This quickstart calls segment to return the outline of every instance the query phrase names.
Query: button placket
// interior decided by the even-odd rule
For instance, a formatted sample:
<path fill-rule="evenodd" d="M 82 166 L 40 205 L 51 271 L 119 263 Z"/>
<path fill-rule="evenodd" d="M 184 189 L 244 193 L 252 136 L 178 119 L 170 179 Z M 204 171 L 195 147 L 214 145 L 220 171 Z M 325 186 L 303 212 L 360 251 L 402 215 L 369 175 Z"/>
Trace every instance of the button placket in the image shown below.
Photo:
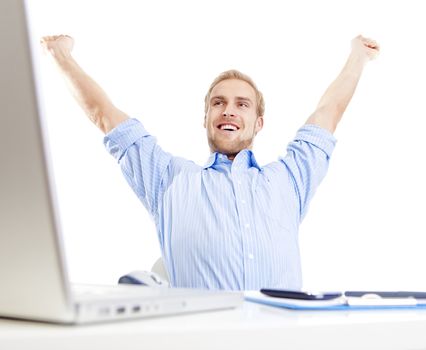
<path fill-rule="evenodd" d="M 253 263 L 255 260 L 255 252 L 253 249 L 253 237 L 252 213 L 250 213 L 250 205 L 249 198 L 245 198 L 251 190 L 250 181 L 250 172 L 246 171 L 249 165 L 242 162 L 238 163 L 234 160 L 231 171 L 234 185 L 235 201 L 239 215 L 239 220 L 241 229 L 242 245 L 242 250 L 241 252 L 243 261 L 244 277 L 244 285 L 245 287 L 252 285 L 252 279 Z M 240 162 L 243 159 L 239 159 Z"/>

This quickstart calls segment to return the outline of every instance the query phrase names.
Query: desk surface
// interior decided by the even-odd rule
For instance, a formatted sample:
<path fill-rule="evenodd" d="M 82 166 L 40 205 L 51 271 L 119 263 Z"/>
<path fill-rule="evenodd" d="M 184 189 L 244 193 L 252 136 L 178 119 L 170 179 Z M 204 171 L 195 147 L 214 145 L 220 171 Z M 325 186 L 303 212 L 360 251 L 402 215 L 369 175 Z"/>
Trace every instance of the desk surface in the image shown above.
<path fill-rule="evenodd" d="M 265 349 L 269 348 L 316 349 L 426 349 L 426 310 L 346 311 L 293 311 L 246 302 L 238 309 L 165 317 L 126 321 L 104 324 L 77 326 L 67 326 L 0 319 L 0 349 L 14 350 L 23 349 L 63 350 L 70 349 L 112 349 L 116 350 L 129 349 Z"/>

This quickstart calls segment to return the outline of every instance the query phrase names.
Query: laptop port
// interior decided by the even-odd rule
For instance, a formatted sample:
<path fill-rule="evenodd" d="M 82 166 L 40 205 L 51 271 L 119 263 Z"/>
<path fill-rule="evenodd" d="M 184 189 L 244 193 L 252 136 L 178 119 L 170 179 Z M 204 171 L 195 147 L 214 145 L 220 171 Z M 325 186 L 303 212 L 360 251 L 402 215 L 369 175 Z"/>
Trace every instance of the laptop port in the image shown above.
<path fill-rule="evenodd" d="M 123 305 L 122 307 L 118 307 L 116 310 L 116 313 L 119 314 L 124 314 L 126 310 L 126 309 Z"/>
<path fill-rule="evenodd" d="M 136 305 L 132 307 L 132 312 L 135 313 L 139 313 L 141 310 L 141 306 L 137 305 Z"/>

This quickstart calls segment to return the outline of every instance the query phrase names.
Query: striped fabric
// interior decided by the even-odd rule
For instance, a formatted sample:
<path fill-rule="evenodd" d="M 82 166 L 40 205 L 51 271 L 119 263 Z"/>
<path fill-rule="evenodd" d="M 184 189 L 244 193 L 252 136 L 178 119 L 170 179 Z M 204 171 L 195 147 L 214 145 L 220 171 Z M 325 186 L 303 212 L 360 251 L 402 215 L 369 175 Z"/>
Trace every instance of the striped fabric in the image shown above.
<path fill-rule="evenodd" d="M 310 201 L 317 187 L 325 175 L 336 140 L 331 133 L 315 125 L 304 125 L 298 132 L 294 141 L 288 145 L 287 155 L 263 167 L 259 167 L 251 150 L 243 150 L 231 162 L 224 154 L 213 153 L 204 167 L 182 158 L 176 157 L 162 150 L 155 140 L 136 119 L 129 119 L 106 135 L 104 141 L 107 150 L 118 160 L 125 178 L 154 219 L 163 256 L 173 287 L 239 290 L 253 290 L 266 287 L 300 289 L 302 282 L 298 237 L 299 224 L 305 215 Z"/>

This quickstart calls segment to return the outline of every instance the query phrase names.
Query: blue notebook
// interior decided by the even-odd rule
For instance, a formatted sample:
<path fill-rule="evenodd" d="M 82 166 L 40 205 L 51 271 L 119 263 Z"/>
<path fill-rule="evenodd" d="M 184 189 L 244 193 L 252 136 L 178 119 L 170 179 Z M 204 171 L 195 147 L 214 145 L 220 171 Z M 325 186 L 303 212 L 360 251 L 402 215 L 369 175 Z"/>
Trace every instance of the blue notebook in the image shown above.
<path fill-rule="evenodd" d="M 294 298 L 277 297 L 266 295 L 258 291 L 246 291 L 244 294 L 247 301 L 278 307 L 296 310 L 356 310 L 401 309 L 426 309 L 426 293 L 422 292 L 344 292 L 333 298 L 325 300 L 321 299 L 316 299 L 306 300 Z M 421 298 L 414 297 L 417 293 Z"/>

